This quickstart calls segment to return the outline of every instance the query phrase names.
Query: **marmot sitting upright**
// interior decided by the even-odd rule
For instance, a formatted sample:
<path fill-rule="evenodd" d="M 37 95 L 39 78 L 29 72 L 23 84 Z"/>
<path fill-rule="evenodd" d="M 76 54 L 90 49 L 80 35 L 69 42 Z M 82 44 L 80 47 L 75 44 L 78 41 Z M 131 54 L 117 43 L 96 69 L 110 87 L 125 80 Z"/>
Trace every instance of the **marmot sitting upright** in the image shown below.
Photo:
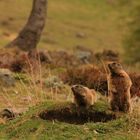
<path fill-rule="evenodd" d="M 95 90 L 91 89 L 88 88 L 81 85 L 76 85 L 72 86 L 71 90 L 72 88 L 72 92 L 73 90 L 75 104 L 79 107 L 83 107 L 88 108 L 95 103 L 97 99 Z"/>
<path fill-rule="evenodd" d="M 114 62 L 109 64 L 108 63 L 108 67 L 110 72 L 108 81 L 108 85 L 109 89 L 108 88 L 109 94 L 109 100 L 111 107 L 111 108 L 113 111 L 117 111 L 130 112 L 131 110 L 131 100 L 130 89 L 132 84 L 131 80 L 129 76 L 123 69 L 120 63 Z"/>

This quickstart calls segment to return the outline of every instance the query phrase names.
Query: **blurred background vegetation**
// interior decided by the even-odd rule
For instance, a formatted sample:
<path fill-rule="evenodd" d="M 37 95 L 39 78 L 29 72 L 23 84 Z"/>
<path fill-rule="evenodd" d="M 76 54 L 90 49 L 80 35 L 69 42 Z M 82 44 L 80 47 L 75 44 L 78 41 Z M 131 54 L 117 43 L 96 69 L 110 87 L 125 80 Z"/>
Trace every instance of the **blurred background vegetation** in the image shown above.
<path fill-rule="evenodd" d="M 100 51 L 104 49 L 111 49 L 119 52 L 122 58 L 128 63 L 140 63 L 140 46 L 139 48 L 140 40 L 140 23 L 139 14 L 140 0 L 69 0 L 49 0 L 48 13 L 46 26 L 40 43 L 38 48 L 42 48 L 52 50 L 58 50 L 62 49 L 72 51 L 77 45 L 81 45 L 91 49 L 96 52 Z M 32 0 L 24 1 L 26 0 L 0 0 L 0 38 L 1 36 L 0 44 L 1 48 L 11 40 L 16 37 L 17 33 L 21 30 L 27 19 L 30 11 L 31 10 Z"/>

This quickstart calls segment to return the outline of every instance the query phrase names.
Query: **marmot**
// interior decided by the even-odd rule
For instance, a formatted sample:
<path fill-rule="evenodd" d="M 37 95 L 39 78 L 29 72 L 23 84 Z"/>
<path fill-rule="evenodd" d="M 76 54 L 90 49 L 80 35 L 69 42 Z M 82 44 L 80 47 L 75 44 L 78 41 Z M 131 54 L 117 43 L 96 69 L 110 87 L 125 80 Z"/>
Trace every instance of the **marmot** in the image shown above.
<path fill-rule="evenodd" d="M 96 93 L 94 89 L 90 89 L 81 85 L 73 85 L 75 86 L 71 86 L 73 87 L 71 88 L 73 92 L 74 96 L 74 101 L 77 106 L 80 107 L 88 108 L 96 102 L 97 98 Z"/>
<path fill-rule="evenodd" d="M 108 79 L 108 86 L 109 96 L 108 94 L 110 105 L 111 105 L 111 109 L 114 111 L 130 112 L 131 110 L 131 100 L 130 89 L 132 84 L 131 80 L 129 76 L 123 69 L 120 63 L 114 62 L 110 63 L 109 62 L 108 66 L 110 73 Z"/>

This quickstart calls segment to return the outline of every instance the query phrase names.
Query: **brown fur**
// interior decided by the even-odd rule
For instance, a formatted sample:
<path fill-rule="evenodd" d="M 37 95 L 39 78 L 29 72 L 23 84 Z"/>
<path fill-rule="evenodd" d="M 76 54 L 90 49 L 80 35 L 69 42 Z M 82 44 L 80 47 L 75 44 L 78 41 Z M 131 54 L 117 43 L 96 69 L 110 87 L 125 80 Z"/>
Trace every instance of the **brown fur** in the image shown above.
<path fill-rule="evenodd" d="M 81 85 L 76 85 L 72 86 L 72 92 L 73 90 L 75 104 L 79 107 L 83 107 L 88 108 L 95 103 L 97 99 L 95 90 L 91 89 L 88 88 Z"/>
<path fill-rule="evenodd" d="M 109 64 L 108 63 L 108 67 L 110 72 L 108 80 L 109 92 L 109 100 L 111 107 L 111 108 L 113 111 L 117 111 L 130 112 L 131 110 L 131 100 L 130 89 L 132 84 L 131 80 L 129 76 L 123 69 L 121 65 L 121 64 L 114 62 Z"/>

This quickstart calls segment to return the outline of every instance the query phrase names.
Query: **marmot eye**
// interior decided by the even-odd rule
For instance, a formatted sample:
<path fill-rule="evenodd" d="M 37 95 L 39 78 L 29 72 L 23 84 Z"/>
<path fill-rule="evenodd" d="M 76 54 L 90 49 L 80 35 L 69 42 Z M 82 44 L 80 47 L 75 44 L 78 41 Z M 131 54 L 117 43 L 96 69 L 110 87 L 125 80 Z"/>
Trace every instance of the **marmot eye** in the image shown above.
<path fill-rule="evenodd" d="M 115 61 L 114 63 L 113 61 L 112 65 L 116 65 Z"/>
<path fill-rule="evenodd" d="M 80 85 L 77 85 L 74 87 L 79 88 L 80 88 Z"/>
<path fill-rule="evenodd" d="M 121 67 L 120 66 L 122 65 L 118 63 L 117 66 Z"/>
<path fill-rule="evenodd" d="M 120 67 L 120 64 L 115 62 L 114 61 L 113 65 L 118 67 L 119 65 Z"/>

